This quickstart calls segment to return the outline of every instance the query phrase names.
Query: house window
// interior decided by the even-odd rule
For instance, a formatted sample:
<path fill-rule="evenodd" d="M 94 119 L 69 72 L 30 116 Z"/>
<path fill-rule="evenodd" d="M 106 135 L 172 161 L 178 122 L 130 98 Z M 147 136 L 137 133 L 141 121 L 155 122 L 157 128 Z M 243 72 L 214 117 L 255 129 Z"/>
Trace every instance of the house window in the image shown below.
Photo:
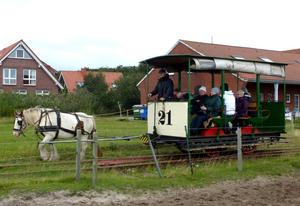
<path fill-rule="evenodd" d="M 24 50 L 22 49 L 17 49 L 16 52 L 16 57 L 19 58 L 24 58 Z"/>
<path fill-rule="evenodd" d="M 290 103 L 290 94 L 286 94 L 286 103 Z"/>
<path fill-rule="evenodd" d="M 299 110 L 299 94 L 295 94 L 294 97 L 294 111 L 298 112 Z"/>
<path fill-rule="evenodd" d="M 3 71 L 3 84 L 6 85 L 16 85 L 17 76 L 17 72 L 16 69 L 8 68 L 4 68 Z"/>
<path fill-rule="evenodd" d="M 16 93 L 16 94 L 23 95 L 27 95 L 27 90 L 25 90 L 19 89 L 21 90 L 17 90 Z"/>
<path fill-rule="evenodd" d="M 243 60 L 246 59 L 242 57 L 237 55 L 232 55 L 233 58 L 239 60 Z"/>
<path fill-rule="evenodd" d="M 50 94 L 49 90 L 36 90 L 36 95 L 44 96 L 45 95 L 50 95 Z"/>
<path fill-rule="evenodd" d="M 26 69 L 24 69 L 23 72 L 23 84 L 26 85 L 36 85 L 36 70 Z"/>
<path fill-rule="evenodd" d="M 83 87 L 84 86 L 84 82 L 76 82 L 76 85 L 79 87 Z"/>
<path fill-rule="evenodd" d="M 272 60 L 266 57 L 259 57 L 260 59 L 266 62 L 274 62 Z"/>

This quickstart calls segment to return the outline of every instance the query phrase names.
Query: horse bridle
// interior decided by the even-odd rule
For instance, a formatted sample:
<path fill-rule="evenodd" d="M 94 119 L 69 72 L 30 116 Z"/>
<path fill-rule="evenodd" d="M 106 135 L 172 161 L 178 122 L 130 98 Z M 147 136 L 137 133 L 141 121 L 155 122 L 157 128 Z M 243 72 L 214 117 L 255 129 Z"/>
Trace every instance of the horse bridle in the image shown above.
<path fill-rule="evenodd" d="M 25 137 L 24 131 L 27 126 L 26 122 L 25 122 L 23 114 L 21 113 L 22 114 L 17 114 L 16 116 L 17 120 L 17 124 L 21 127 L 19 129 L 13 128 L 13 131 L 19 132 L 19 133 L 24 135 Z M 20 117 L 20 121 L 19 119 Z"/>

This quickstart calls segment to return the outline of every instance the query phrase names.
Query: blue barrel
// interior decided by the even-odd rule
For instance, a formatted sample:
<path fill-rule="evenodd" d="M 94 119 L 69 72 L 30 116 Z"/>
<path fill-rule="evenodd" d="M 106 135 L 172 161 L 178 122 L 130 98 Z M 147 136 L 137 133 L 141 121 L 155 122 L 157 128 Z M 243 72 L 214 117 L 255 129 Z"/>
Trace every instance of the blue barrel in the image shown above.
<path fill-rule="evenodd" d="M 140 110 L 140 118 L 143 120 L 147 120 L 147 116 L 148 110 L 147 106 L 143 106 Z"/>

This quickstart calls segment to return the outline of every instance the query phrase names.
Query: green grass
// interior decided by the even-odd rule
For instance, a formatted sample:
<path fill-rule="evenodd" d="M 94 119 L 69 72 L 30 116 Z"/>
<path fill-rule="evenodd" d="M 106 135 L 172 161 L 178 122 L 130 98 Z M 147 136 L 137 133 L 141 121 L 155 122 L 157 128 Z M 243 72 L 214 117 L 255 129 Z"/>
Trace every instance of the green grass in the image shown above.
<path fill-rule="evenodd" d="M 64 144 L 58 145 L 58 151 L 61 156 L 60 164 L 45 162 L 40 161 L 37 145 L 38 139 L 32 129 L 28 130 L 25 137 L 16 138 L 12 136 L 13 118 L 0 118 L 0 124 L 0 198 L 12 193 L 36 192 L 41 193 L 58 190 L 64 190 L 77 191 L 95 189 L 99 191 L 106 190 L 112 190 L 131 193 L 142 192 L 145 190 L 160 190 L 172 187 L 200 187 L 217 182 L 227 180 L 249 179 L 260 176 L 300 175 L 300 155 L 295 155 L 244 161 L 244 168 L 242 172 L 237 172 L 236 165 L 236 161 L 231 161 L 204 163 L 200 163 L 195 165 L 194 175 L 191 174 L 188 166 L 169 166 L 162 169 L 164 177 L 160 179 L 154 167 L 139 169 L 109 170 L 99 170 L 97 177 L 97 185 L 93 189 L 91 185 L 91 171 L 83 170 L 80 182 L 75 181 L 75 144 Z M 97 118 L 97 135 L 102 137 L 136 135 L 140 135 L 146 132 L 146 122 L 137 120 L 131 121 L 120 121 L 116 118 Z M 102 142 L 100 144 L 105 158 L 112 157 L 118 157 L 136 155 L 144 155 L 151 154 L 148 146 L 143 144 L 138 140 L 132 141 Z M 289 142 L 288 144 L 275 145 L 270 147 L 300 147 L 300 138 L 293 129 L 288 129 L 286 136 Z M 171 153 L 178 152 L 175 147 L 165 147 L 159 149 L 160 153 Z M 81 167 L 84 169 L 90 169 L 92 164 L 86 163 Z M 8 164 L 24 164 L 19 166 L 5 167 L 1 167 Z M 91 159 L 91 147 L 87 152 L 87 158 Z"/>

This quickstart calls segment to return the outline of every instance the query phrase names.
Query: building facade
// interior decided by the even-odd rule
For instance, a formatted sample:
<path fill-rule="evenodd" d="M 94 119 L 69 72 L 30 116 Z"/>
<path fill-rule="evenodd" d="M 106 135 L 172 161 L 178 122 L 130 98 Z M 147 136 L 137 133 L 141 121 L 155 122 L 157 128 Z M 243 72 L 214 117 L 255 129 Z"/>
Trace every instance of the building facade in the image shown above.
<path fill-rule="evenodd" d="M 58 81 L 55 76 L 55 70 L 50 66 L 39 59 L 35 54 L 27 45 L 23 40 L 21 40 L 5 48 L 0 51 L 0 77 L 1 81 L 0 86 L 0 92 L 12 92 L 25 95 L 29 93 L 33 93 L 37 95 L 42 95 L 57 94 L 63 87 Z"/>

